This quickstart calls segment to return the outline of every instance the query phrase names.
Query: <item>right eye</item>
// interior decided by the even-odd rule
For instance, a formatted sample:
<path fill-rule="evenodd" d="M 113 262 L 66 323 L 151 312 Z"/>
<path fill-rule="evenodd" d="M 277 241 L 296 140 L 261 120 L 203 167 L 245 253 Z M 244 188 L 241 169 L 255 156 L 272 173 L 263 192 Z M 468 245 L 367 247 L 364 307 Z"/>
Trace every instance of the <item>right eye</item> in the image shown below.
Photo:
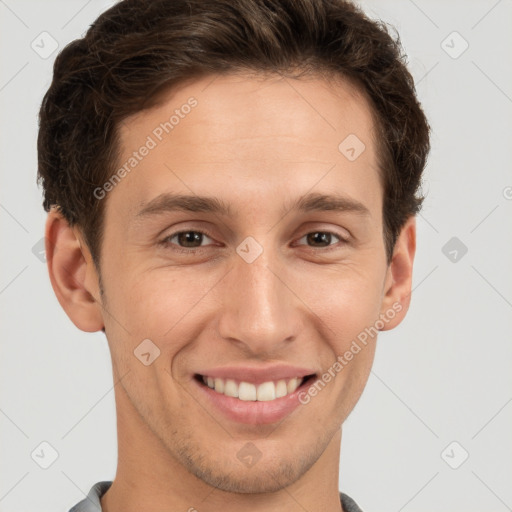
<path fill-rule="evenodd" d="M 165 247 L 176 246 L 178 247 L 171 247 L 172 250 L 176 250 L 179 252 L 186 253 L 188 252 L 192 254 L 196 252 L 194 249 L 201 249 L 204 247 L 200 245 L 194 245 L 190 246 L 189 244 L 200 244 L 204 237 L 211 239 L 206 232 L 195 230 L 182 230 L 167 236 L 162 240 L 159 243 Z M 176 239 L 176 243 L 172 241 Z"/>

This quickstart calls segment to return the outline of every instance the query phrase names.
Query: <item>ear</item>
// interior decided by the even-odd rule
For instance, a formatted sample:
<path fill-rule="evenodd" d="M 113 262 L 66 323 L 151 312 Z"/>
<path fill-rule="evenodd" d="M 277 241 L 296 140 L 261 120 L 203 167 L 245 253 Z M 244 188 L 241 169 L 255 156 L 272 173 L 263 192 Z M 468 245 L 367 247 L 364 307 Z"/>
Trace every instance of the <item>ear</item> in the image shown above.
<path fill-rule="evenodd" d="M 416 248 L 416 218 L 411 216 L 403 227 L 397 239 L 394 249 L 392 258 L 387 271 L 384 288 L 384 293 L 381 308 L 381 316 L 384 315 L 387 320 L 381 330 L 389 330 L 399 325 L 405 316 L 408 310 L 410 302 L 412 283 L 412 274 L 413 264 Z"/>
<path fill-rule="evenodd" d="M 60 304 L 73 323 L 81 330 L 87 332 L 94 332 L 100 330 L 104 327 L 98 277 L 89 250 L 83 242 L 77 229 L 72 229 L 60 212 L 53 208 L 48 215 L 45 228 L 46 258 L 50 279 L 53 289 Z"/>

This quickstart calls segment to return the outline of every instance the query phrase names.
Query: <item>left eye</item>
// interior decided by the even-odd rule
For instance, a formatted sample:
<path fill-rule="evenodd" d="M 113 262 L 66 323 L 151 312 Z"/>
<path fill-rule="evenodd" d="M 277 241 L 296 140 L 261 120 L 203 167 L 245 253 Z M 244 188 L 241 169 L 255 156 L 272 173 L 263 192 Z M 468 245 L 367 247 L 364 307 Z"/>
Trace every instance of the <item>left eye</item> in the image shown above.
<path fill-rule="evenodd" d="M 326 247 L 331 245 L 331 241 L 333 236 L 339 240 L 337 241 L 346 241 L 340 236 L 331 232 L 315 231 L 317 232 L 311 232 L 303 236 L 299 241 L 305 239 L 309 242 L 327 244 L 320 247 Z"/>
<path fill-rule="evenodd" d="M 202 247 L 201 243 L 205 237 L 211 241 L 213 241 L 207 234 L 201 231 L 194 231 L 181 231 L 168 236 L 160 242 L 165 246 L 174 245 L 186 249 L 193 249 Z M 307 234 L 300 238 L 299 242 L 305 239 L 308 244 L 314 244 L 312 248 L 318 248 L 327 247 L 335 244 L 332 243 L 332 237 L 342 242 L 346 242 L 347 241 L 340 236 L 332 232 L 324 231 L 314 231 Z"/>

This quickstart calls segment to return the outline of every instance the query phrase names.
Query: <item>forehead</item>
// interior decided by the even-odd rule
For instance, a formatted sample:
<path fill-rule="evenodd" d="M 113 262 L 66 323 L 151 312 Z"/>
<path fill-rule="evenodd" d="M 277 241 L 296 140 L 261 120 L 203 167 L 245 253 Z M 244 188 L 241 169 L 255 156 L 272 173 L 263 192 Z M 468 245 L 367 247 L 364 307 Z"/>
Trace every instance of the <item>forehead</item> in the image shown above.
<path fill-rule="evenodd" d="M 371 109 L 365 95 L 353 84 L 339 77 L 329 79 L 314 75 L 310 75 L 297 79 L 287 78 L 278 74 L 250 75 L 240 73 L 207 76 L 194 80 L 190 80 L 159 94 L 157 106 L 134 114 L 124 119 L 119 128 L 120 137 L 126 147 L 135 141 L 139 133 L 150 133 L 156 128 L 155 123 L 171 121 L 173 138 L 177 139 L 184 130 L 181 121 L 188 116 L 187 126 L 193 125 L 197 133 L 208 132 L 208 138 L 241 140 L 245 136 L 303 135 L 304 124 L 310 125 L 309 133 L 313 137 L 319 132 L 324 132 L 324 137 L 330 130 L 335 140 L 348 130 L 367 138 L 373 131 L 373 118 Z M 198 145 L 200 141 L 179 140 Z M 191 109 L 187 106 L 193 101 L 196 105 Z M 332 140 L 328 136 L 326 143 L 331 145 Z M 210 127 L 217 127 L 212 133 Z"/>
<path fill-rule="evenodd" d="M 205 195 L 222 195 L 228 199 L 249 197 L 251 190 L 262 201 L 262 193 L 273 191 L 276 199 L 284 189 L 294 198 L 318 185 L 317 193 L 335 189 L 357 196 L 366 188 L 366 198 L 380 206 L 381 197 L 374 140 L 375 132 L 372 112 L 364 96 L 352 85 L 344 81 L 334 81 L 312 76 L 298 79 L 283 78 L 279 75 L 214 75 L 183 84 L 162 95 L 157 106 L 126 118 L 119 128 L 121 147 L 121 165 L 128 171 L 112 193 L 109 201 L 114 205 L 123 196 L 123 204 L 117 204 L 135 216 L 140 207 L 163 192 L 176 191 L 182 193 Z M 275 185 L 271 191 L 267 186 L 270 180 Z M 134 153 L 146 153 L 142 158 Z M 133 166 L 127 165 L 131 158 Z M 145 146 L 151 149 L 141 151 Z"/>

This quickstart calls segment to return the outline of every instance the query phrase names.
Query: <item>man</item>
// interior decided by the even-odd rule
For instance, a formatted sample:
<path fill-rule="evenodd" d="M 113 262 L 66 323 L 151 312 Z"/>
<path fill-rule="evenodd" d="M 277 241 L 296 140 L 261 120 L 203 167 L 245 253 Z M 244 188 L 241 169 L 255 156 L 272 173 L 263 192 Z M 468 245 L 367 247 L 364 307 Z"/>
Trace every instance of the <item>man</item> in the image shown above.
<path fill-rule="evenodd" d="M 422 202 L 417 192 L 429 149 L 429 129 L 396 41 L 350 3 L 339 0 L 228 0 L 123 0 L 97 18 L 83 38 L 69 44 L 56 59 L 53 79 L 40 111 L 39 174 L 45 193 L 47 258 L 51 282 L 61 306 L 79 330 L 105 332 L 112 357 L 118 432 L 118 468 L 113 482 L 99 482 L 72 511 L 321 511 L 359 511 L 357 503 L 338 490 L 341 428 L 362 393 L 372 365 L 378 331 L 392 329 L 403 320 L 409 305 L 415 244 L 415 216 Z"/>

